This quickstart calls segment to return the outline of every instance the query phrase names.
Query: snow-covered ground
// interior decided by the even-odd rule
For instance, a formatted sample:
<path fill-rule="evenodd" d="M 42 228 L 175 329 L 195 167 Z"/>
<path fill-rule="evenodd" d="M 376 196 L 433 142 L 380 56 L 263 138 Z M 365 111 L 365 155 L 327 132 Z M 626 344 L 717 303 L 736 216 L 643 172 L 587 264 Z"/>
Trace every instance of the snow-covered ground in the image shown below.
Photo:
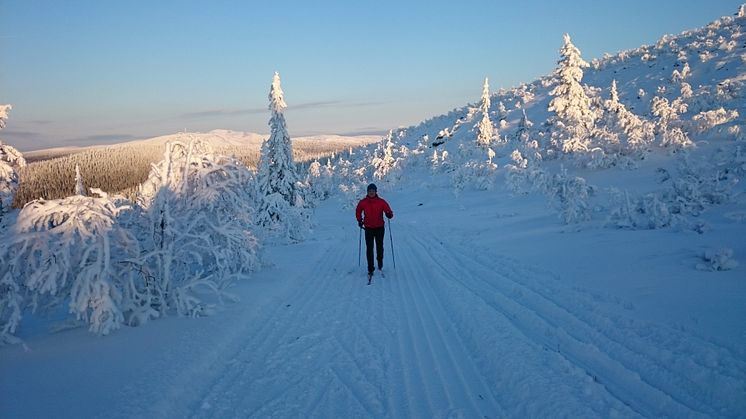
<path fill-rule="evenodd" d="M 746 412 L 746 331 L 746 284 L 743 267 L 717 273 L 696 270 L 697 256 L 709 245 L 729 245 L 737 255 L 745 254 L 743 223 L 704 236 L 661 231 L 627 231 L 563 226 L 541 200 L 499 193 L 465 192 L 456 198 L 447 187 L 425 178 L 406 187 L 379 193 L 390 202 L 396 214 L 387 233 L 385 277 L 376 275 L 370 287 L 358 262 L 358 229 L 352 212 L 334 199 L 324 202 L 315 212 L 316 229 L 306 243 L 268 248 L 267 258 L 272 264 L 232 290 L 242 299 L 210 317 L 195 319 L 171 318 L 99 338 L 80 328 L 48 334 L 42 328 L 27 327 L 21 335 L 28 348 L 17 345 L 0 348 L 0 412 L 9 417 L 120 417 L 629 417 L 716 417 L 739 416 Z M 742 203 L 734 208 L 722 207 L 715 219 L 744 208 Z M 392 236 L 396 266 L 390 255 Z"/>
<path fill-rule="evenodd" d="M 240 301 L 223 305 L 209 317 L 168 317 L 99 337 L 77 326 L 48 331 L 50 319 L 26 314 L 16 334 L 25 343 L 0 347 L 0 417 L 465 417 L 743 417 L 746 413 L 746 194 L 746 121 L 746 61 L 741 52 L 746 14 L 743 6 L 736 17 L 729 16 L 696 30 L 595 62 L 576 93 L 601 116 L 628 115 L 619 103 L 634 111 L 639 129 L 654 128 L 654 139 L 618 129 L 613 119 L 598 119 L 589 143 L 567 150 L 560 115 L 551 110 L 558 79 L 550 77 L 481 99 L 481 109 L 469 105 L 391 134 L 378 146 L 336 157 L 311 180 L 320 196 L 333 192 L 313 210 L 314 232 L 297 244 L 264 244 L 263 267 L 230 288 Z M 376 274 L 370 287 L 359 259 L 360 233 L 350 205 L 373 176 L 396 215 L 387 229 L 385 275 Z M 490 152 L 475 143 L 489 116 L 499 132 Z M 523 165 L 510 153 L 517 148 L 528 158 Z M 12 226 L 19 215 L 12 211 L 5 222 Z"/>

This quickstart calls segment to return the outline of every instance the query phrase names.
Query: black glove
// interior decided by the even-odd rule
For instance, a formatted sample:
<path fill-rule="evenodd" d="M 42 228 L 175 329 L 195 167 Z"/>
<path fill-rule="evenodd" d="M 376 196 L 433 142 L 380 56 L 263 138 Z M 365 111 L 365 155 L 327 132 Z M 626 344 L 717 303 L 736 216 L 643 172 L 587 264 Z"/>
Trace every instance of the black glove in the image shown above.
<path fill-rule="evenodd" d="M 385 214 L 388 219 L 391 219 L 393 217 L 393 213 L 391 212 L 392 213 L 387 213 Z"/>
<path fill-rule="evenodd" d="M 364 225 L 363 221 L 359 221 L 358 224 L 361 229 L 365 228 L 364 227 Z"/>

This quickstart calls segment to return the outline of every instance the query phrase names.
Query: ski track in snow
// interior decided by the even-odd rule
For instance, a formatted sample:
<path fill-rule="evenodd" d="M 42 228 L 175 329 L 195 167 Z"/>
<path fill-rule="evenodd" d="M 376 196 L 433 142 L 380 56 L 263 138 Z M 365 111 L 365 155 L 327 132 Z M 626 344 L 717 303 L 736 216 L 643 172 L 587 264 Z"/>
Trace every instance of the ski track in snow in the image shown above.
<path fill-rule="evenodd" d="M 345 240 L 328 240 L 322 256 L 307 270 L 306 280 L 273 309 L 254 319 L 217 352 L 213 363 L 186 387 L 172 387 L 173 397 L 151 409 L 151 416 L 208 418 L 227 417 L 528 417 L 545 416 L 586 417 L 688 417 L 735 416 L 745 411 L 746 365 L 727 348 L 681 331 L 657 324 L 645 324 L 604 310 L 605 298 L 583 290 L 565 288 L 558 277 L 509 259 L 469 248 L 466 244 L 440 242 L 435 234 L 409 225 L 397 225 L 397 270 L 392 269 L 388 244 L 386 276 L 376 274 L 370 287 L 362 267 L 350 266 L 356 249 L 349 245 L 357 239 L 357 231 L 347 231 Z"/>
<path fill-rule="evenodd" d="M 674 416 L 687 417 L 736 416 L 746 408 L 745 392 L 746 364 L 728 349 L 690 334 L 659 325 L 636 323 L 632 320 L 604 313 L 595 297 L 579 290 L 561 289 L 553 276 L 498 256 L 490 257 L 485 253 L 451 243 L 444 245 L 432 234 L 416 230 L 405 235 L 409 242 L 404 248 L 415 245 L 423 250 L 416 255 L 421 264 L 434 263 L 447 279 L 441 282 L 455 289 L 454 283 L 511 322 L 516 330 L 538 346 L 553 353 L 592 380 L 593 385 L 583 391 L 594 395 L 583 405 L 593 406 L 598 404 L 599 393 L 605 391 L 624 406 L 613 403 L 595 412 L 604 416 L 621 412 L 625 416 L 633 412 L 648 417 Z M 551 415 L 552 411 L 540 412 L 527 412 Z"/>

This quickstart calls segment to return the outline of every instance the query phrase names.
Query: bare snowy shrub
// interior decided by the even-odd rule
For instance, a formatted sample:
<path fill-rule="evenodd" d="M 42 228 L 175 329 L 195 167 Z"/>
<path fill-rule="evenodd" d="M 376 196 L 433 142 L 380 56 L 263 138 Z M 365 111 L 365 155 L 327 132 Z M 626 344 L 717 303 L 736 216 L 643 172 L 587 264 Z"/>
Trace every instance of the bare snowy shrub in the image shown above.
<path fill-rule="evenodd" d="M 733 250 L 729 248 L 721 248 L 717 249 L 709 249 L 705 251 L 701 257 L 704 263 L 699 263 L 695 266 L 698 270 L 709 271 L 721 271 L 735 269 L 740 264 L 735 260 L 733 258 Z"/>

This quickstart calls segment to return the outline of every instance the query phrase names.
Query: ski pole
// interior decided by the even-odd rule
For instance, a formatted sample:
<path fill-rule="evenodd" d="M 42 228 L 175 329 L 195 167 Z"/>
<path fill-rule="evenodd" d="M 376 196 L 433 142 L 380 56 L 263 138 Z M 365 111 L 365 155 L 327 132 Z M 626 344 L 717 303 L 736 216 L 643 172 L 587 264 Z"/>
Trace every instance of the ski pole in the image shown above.
<path fill-rule="evenodd" d="M 396 268 L 395 257 L 394 253 L 393 240 L 393 236 L 391 228 L 391 224 L 390 219 L 388 219 L 389 229 L 389 233 L 391 248 L 391 253 L 394 271 Z"/>
<path fill-rule="evenodd" d="M 358 262 L 358 266 L 362 265 L 361 264 L 361 252 L 362 234 L 362 228 L 360 228 L 359 231 L 359 243 Z"/>

